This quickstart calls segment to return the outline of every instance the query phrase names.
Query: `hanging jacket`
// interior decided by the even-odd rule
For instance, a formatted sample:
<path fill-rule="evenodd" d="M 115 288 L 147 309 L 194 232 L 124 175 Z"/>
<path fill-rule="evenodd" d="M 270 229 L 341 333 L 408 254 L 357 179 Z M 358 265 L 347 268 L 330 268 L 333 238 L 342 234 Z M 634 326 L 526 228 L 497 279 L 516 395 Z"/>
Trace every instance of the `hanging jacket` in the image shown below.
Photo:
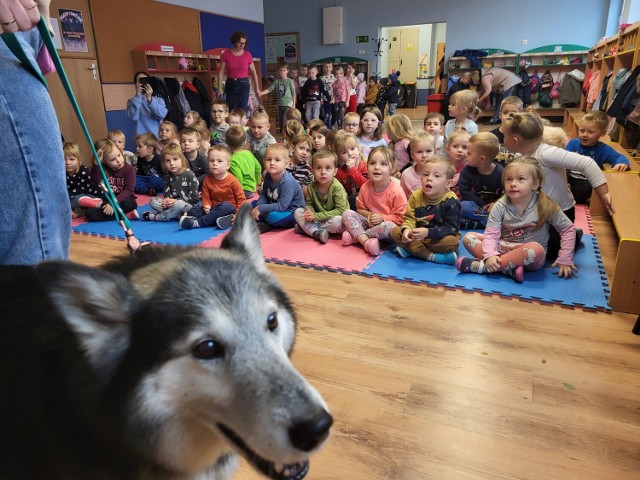
<path fill-rule="evenodd" d="M 580 101 L 582 93 L 582 84 L 573 76 L 568 74 L 563 77 L 560 91 L 560 95 L 558 100 L 561 105 L 566 108 L 573 107 L 580 104 Z"/>
<path fill-rule="evenodd" d="M 202 98 L 203 105 L 204 111 L 204 115 L 201 114 L 201 116 L 209 126 L 211 122 L 210 115 L 210 108 L 211 100 L 209 97 L 207 90 L 202 82 L 199 77 L 193 77 L 193 84 Z"/>
<path fill-rule="evenodd" d="M 619 124 L 623 125 L 627 116 L 633 109 L 632 103 L 637 95 L 636 85 L 636 81 L 640 73 L 640 65 L 635 67 L 633 71 L 621 87 L 618 93 L 607 111 L 608 116 L 614 117 Z"/>
<path fill-rule="evenodd" d="M 488 56 L 488 52 L 483 50 L 463 49 L 465 50 L 455 50 L 453 57 L 464 57 L 470 60 L 471 67 L 481 67 L 481 62 L 478 57 L 484 57 Z"/>
<path fill-rule="evenodd" d="M 190 110 L 193 110 L 199 113 L 203 119 L 209 118 L 208 112 L 209 110 L 208 105 L 196 87 L 189 81 L 185 80 L 182 85 L 182 88 L 186 98 L 190 106 Z"/>
<path fill-rule="evenodd" d="M 179 82 L 177 78 L 173 77 L 165 77 L 164 81 L 167 87 L 172 102 L 173 102 L 178 106 L 183 118 L 190 109 L 190 106 L 182 90 Z M 178 126 L 179 130 L 181 128 L 179 124 Z"/>

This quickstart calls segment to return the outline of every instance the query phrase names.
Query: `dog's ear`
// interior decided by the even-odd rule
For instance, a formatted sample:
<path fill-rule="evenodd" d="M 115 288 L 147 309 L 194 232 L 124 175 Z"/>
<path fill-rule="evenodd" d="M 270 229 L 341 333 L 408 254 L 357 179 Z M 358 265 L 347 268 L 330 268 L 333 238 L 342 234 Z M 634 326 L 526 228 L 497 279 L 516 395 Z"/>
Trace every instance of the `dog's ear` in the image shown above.
<path fill-rule="evenodd" d="M 133 288 L 125 278 L 119 275 L 69 262 L 52 261 L 38 264 L 35 268 L 36 276 L 55 308 L 75 333 L 93 365 L 99 367 L 105 364 L 106 359 L 113 359 L 114 355 L 118 355 L 128 343 L 130 314 L 135 304 Z"/>
<path fill-rule="evenodd" d="M 260 243 L 259 234 L 256 224 L 251 214 L 253 209 L 249 203 L 245 203 L 238 211 L 230 233 L 224 239 L 220 248 L 226 248 L 238 250 L 252 262 L 256 268 L 266 271 Z"/>

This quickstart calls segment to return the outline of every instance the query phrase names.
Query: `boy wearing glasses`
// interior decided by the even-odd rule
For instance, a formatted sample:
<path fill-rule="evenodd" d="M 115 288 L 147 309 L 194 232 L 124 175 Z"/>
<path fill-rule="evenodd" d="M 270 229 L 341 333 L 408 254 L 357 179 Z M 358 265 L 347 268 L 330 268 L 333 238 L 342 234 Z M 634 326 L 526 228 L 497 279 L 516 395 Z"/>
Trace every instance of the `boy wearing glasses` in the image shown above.
<path fill-rule="evenodd" d="M 227 120 L 229 113 L 229 108 L 227 103 L 221 100 L 213 100 L 211 107 L 211 117 L 212 121 L 211 128 L 211 145 L 215 145 L 220 144 L 225 145 L 225 139 L 226 133 L 229 127 Z"/>

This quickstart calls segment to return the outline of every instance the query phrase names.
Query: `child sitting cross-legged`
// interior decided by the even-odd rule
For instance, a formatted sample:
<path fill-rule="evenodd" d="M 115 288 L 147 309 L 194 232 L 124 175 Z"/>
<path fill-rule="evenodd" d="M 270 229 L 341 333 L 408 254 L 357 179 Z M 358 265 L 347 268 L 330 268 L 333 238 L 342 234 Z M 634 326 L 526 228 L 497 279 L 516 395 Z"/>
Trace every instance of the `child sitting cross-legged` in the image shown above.
<path fill-rule="evenodd" d="M 183 152 L 189 164 L 189 168 L 196 176 L 201 185 L 208 172 L 209 174 L 207 157 L 199 153 L 199 151 L 201 144 L 201 137 L 198 131 L 190 127 L 185 127 L 180 133 L 180 144 Z"/>
<path fill-rule="evenodd" d="M 424 159 L 424 172 L 422 178 L 422 187 L 411 194 L 401 226 L 393 229 L 390 236 L 398 245 L 395 250 L 397 254 L 403 258 L 411 256 L 435 263 L 455 265 L 460 236 L 459 228 L 460 216 L 460 204 L 456 195 L 451 190 L 455 170 L 453 165 L 445 158 L 437 156 Z"/>
<path fill-rule="evenodd" d="M 190 229 L 215 225 L 220 229 L 225 229 L 231 226 L 234 215 L 246 199 L 240 183 L 233 175 L 229 174 L 230 160 L 231 155 L 228 149 L 222 145 L 215 145 L 209 148 L 208 155 L 209 173 L 204 179 L 202 187 L 202 197 L 201 206 L 195 206 L 188 211 L 188 215 L 181 218 L 179 224 L 182 229 Z"/>
<path fill-rule="evenodd" d="M 295 228 L 298 233 L 305 233 L 323 244 L 327 243 L 330 234 L 338 234 L 343 231 L 342 222 L 342 214 L 349 209 L 349 205 L 345 189 L 335 177 L 337 169 L 337 157 L 332 151 L 322 150 L 313 155 L 311 161 L 314 180 L 308 185 L 306 197 L 307 204 L 305 208 L 299 207 L 294 213 L 296 223 Z"/>
<path fill-rule="evenodd" d="M 461 197 L 462 218 L 460 228 L 465 229 L 484 229 L 488 218 L 489 212 L 494 203 L 503 194 L 502 181 L 503 167 L 494 161 L 499 151 L 499 143 L 497 137 L 489 132 L 482 132 L 470 137 L 467 155 L 467 164 L 461 171 L 458 183 Z"/>
<path fill-rule="evenodd" d="M 245 131 L 242 126 L 235 125 L 230 127 L 227 132 L 225 137 L 225 141 L 232 153 L 229 172 L 240 182 L 243 189 L 245 197 L 249 199 L 255 195 L 258 187 L 262 182 L 262 169 L 260 164 L 251 151 L 245 149 L 247 136 Z"/>
<path fill-rule="evenodd" d="M 177 219 L 199 202 L 198 188 L 199 184 L 197 179 L 192 171 L 188 169 L 188 162 L 179 145 L 170 144 L 165 146 L 162 152 L 161 161 L 164 172 L 163 180 L 164 184 L 163 190 L 165 198 L 154 197 L 150 200 L 149 204 L 156 212 L 144 212 L 142 216 L 145 221 L 169 221 Z"/>
<path fill-rule="evenodd" d="M 343 245 L 347 246 L 357 242 L 362 245 L 365 251 L 372 255 L 376 256 L 380 254 L 380 241 L 391 241 L 391 230 L 401 223 L 407 207 L 407 198 L 398 181 L 393 181 L 391 177 L 395 169 L 396 162 L 395 153 L 390 147 L 374 147 L 369 154 L 367 165 L 369 180 L 362 185 L 356 199 L 357 211 L 348 210 L 343 213 L 343 225 L 345 230 L 342 235 Z"/>
<path fill-rule="evenodd" d="M 511 277 L 520 284 L 524 279 L 524 270 L 538 270 L 544 266 L 547 247 L 549 239 L 549 225 L 553 226 L 560 234 L 560 250 L 552 268 L 558 266 L 559 270 L 558 276 L 569 278 L 578 269 L 574 266 L 573 257 L 576 231 L 572 222 L 561 210 L 560 206 L 548 197 L 541 188 L 544 178 L 543 170 L 540 164 L 534 157 L 516 157 L 504 168 L 504 181 L 505 195 L 496 202 L 490 213 L 484 234 L 470 232 L 465 235 L 463 245 L 475 258 L 460 257 L 456 265 L 459 271 L 464 273 L 469 272 L 484 274 L 499 272 Z"/>
<path fill-rule="evenodd" d="M 269 231 L 274 228 L 292 228 L 296 222 L 294 216 L 295 210 L 305 206 L 305 201 L 300 185 L 286 169 L 289 161 L 289 150 L 282 144 L 271 144 L 266 149 L 263 163 L 265 171 L 262 191 L 258 200 L 252 202 L 253 210 L 253 217 L 258 223 L 258 229 L 261 234 Z"/>
<path fill-rule="evenodd" d="M 161 190 L 163 185 L 162 176 L 162 169 L 160 161 L 160 157 L 157 153 L 158 140 L 153 133 L 143 133 L 136 136 L 135 140 L 137 152 L 138 153 L 136 179 L 135 192 L 154 196 Z"/>
<path fill-rule="evenodd" d="M 72 214 L 72 218 L 76 218 L 81 215 L 84 215 L 84 208 L 94 208 L 102 204 L 102 191 L 98 186 L 91 181 L 90 172 L 88 168 L 82 164 L 82 156 L 78 145 L 74 143 L 66 142 L 63 146 L 66 176 L 66 180 Z"/>

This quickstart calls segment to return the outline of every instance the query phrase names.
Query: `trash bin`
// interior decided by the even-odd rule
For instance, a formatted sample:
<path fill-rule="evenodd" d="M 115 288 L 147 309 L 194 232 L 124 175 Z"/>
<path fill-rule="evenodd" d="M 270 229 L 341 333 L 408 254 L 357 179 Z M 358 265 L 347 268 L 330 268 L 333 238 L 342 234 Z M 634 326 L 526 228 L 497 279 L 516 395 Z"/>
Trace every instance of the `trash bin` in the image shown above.
<path fill-rule="evenodd" d="M 444 102 L 445 94 L 432 94 L 427 97 L 427 110 L 430 114 L 432 112 L 443 113 L 443 106 Z"/>
<path fill-rule="evenodd" d="M 417 99 L 416 96 L 417 91 L 416 90 L 416 82 L 408 82 L 404 84 L 404 97 L 405 101 L 404 108 L 415 108 Z"/>

